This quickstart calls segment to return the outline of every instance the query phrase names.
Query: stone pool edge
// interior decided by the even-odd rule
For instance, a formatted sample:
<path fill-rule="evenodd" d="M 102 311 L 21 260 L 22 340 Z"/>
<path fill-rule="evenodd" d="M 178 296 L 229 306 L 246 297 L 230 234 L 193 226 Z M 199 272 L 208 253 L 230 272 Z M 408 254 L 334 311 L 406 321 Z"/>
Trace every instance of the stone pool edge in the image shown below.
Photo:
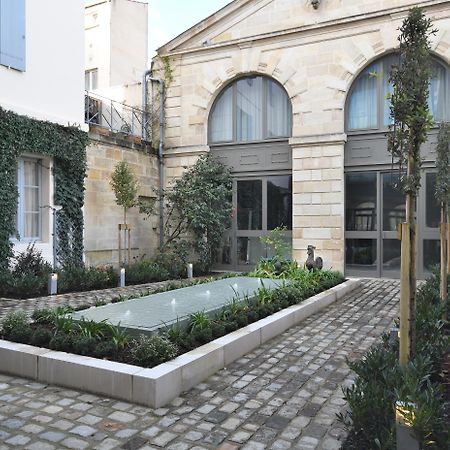
<path fill-rule="evenodd" d="M 12 375 L 123 400 L 153 408 L 161 407 L 234 361 L 255 349 L 269 340 L 330 305 L 361 285 L 360 279 L 349 279 L 342 283 L 310 298 L 242 328 L 151 369 L 84 356 L 0 340 L 0 372 Z"/>

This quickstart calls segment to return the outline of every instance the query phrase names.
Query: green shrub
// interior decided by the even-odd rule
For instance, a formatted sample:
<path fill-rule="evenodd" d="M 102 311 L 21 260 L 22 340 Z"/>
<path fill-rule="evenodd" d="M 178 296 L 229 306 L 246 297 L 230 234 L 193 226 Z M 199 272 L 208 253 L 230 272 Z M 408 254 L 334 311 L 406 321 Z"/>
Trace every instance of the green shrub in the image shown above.
<path fill-rule="evenodd" d="M 416 316 L 417 338 L 415 353 L 405 368 L 400 368 L 398 361 L 398 343 L 390 343 L 387 335 L 383 336 L 382 342 L 370 349 L 361 361 L 350 363 L 350 368 L 356 373 L 357 377 L 353 386 L 344 390 L 344 396 L 349 405 L 349 411 L 338 418 L 348 427 L 350 434 L 345 449 L 395 449 L 395 426 L 393 405 L 397 400 L 414 403 L 416 408 L 413 420 L 413 429 L 423 448 L 436 449 L 450 448 L 450 430 L 444 420 L 443 399 L 442 391 L 435 381 L 443 356 L 449 349 L 450 342 L 449 337 L 445 335 L 441 319 L 443 307 L 439 300 L 439 281 L 435 273 L 418 291 Z"/>
<path fill-rule="evenodd" d="M 80 335 L 73 337 L 72 346 L 74 353 L 82 355 L 89 355 L 93 354 L 99 342 L 94 337 L 87 335 Z"/>
<path fill-rule="evenodd" d="M 129 265 L 125 267 L 126 269 L 126 284 L 128 285 L 149 283 L 155 281 L 161 281 L 169 279 L 171 274 L 169 270 L 163 265 L 159 264 L 155 261 L 149 260 L 141 260 Z"/>
<path fill-rule="evenodd" d="M 52 324 L 54 320 L 54 313 L 51 309 L 47 308 L 42 308 L 44 309 L 35 309 L 31 316 L 32 320 L 36 323 L 43 324 Z"/>
<path fill-rule="evenodd" d="M 49 329 L 43 327 L 39 327 L 34 330 L 34 331 L 31 337 L 31 342 L 30 340 L 31 345 L 37 346 L 40 347 L 44 347 L 48 345 L 53 336 L 53 335 Z"/>
<path fill-rule="evenodd" d="M 67 267 L 59 272 L 58 287 L 58 293 L 84 291 L 98 289 L 103 289 L 117 286 L 117 282 L 118 276 L 115 272 L 112 267 L 100 268 L 71 266 L 73 267 Z"/>
<path fill-rule="evenodd" d="M 12 334 L 20 335 L 24 329 L 29 329 L 29 320 L 25 312 L 21 311 L 14 311 L 8 313 L 5 317 L 2 322 L 2 335 L 7 339 L 11 339 Z"/>
<path fill-rule="evenodd" d="M 194 313 L 190 314 L 189 319 L 189 325 L 188 327 L 190 331 L 202 330 L 211 328 L 212 323 L 210 317 L 203 311 L 199 311 Z"/>
<path fill-rule="evenodd" d="M 135 362 L 139 365 L 145 367 L 153 367 L 176 357 L 178 353 L 178 348 L 164 336 L 158 335 L 147 336 L 142 334 L 138 340 L 135 340 L 131 346 L 131 353 Z"/>
<path fill-rule="evenodd" d="M 52 338 L 49 343 L 49 347 L 54 350 L 58 351 L 71 352 L 73 348 L 73 338 L 71 334 L 67 334 L 62 332 L 58 333 L 56 333 Z"/>
<path fill-rule="evenodd" d="M 102 341 L 104 342 L 97 343 L 93 352 L 94 356 L 98 358 L 108 358 L 114 356 L 117 350 L 117 347 L 114 342 L 110 341 Z"/>
<path fill-rule="evenodd" d="M 35 249 L 34 243 L 27 245 L 26 250 L 16 255 L 14 259 L 12 274 L 14 278 L 21 278 L 28 275 L 34 275 L 39 278 L 40 277 L 46 278 L 52 271 L 52 267 L 42 256 L 41 251 Z"/>

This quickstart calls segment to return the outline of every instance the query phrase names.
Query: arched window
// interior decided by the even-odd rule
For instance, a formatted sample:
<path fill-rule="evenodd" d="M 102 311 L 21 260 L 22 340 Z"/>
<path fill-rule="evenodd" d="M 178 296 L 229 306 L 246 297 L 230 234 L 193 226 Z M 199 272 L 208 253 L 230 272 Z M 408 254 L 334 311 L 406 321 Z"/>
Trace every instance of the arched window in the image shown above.
<path fill-rule="evenodd" d="M 388 96 L 392 89 L 389 78 L 392 65 L 398 64 L 398 55 L 391 54 L 371 64 L 357 78 L 352 87 L 347 103 L 347 131 L 383 130 L 389 126 L 391 120 L 390 115 L 390 101 Z M 450 81 L 448 70 L 445 66 L 435 59 L 432 60 L 432 76 L 429 91 L 429 109 L 436 122 L 450 119 L 450 112 L 446 100 L 449 93 L 448 85 Z"/>
<path fill-rule="evenodd" d="M 260 76 L 249 76 L 240 79 L 227 86 L 217 98 L 212 108 L 209 123 L 209 142 L 214 143 L 243 143 L 289 137 L 291 133 L 291 105 L 288 96 L 283 88 L 276 82 L 266 77 Z"/>

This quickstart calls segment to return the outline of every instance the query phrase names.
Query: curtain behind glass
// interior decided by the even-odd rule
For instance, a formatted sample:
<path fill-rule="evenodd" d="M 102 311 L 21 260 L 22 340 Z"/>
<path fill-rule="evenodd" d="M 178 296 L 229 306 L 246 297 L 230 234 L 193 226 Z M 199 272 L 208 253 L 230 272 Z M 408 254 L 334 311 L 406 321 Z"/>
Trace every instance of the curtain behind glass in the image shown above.
<path fill-rule="evenodd" d="M 285 92 L 278 84 L 268 80 L 267 83 L 267 137 L 286 137 L 290 135 L 290 110 L 289 99 Z"/>
<path fill-rule="evenodd" d="M 236 83 L 237 89 L 236 109 L 237 131 L 237 142 L 244 142 L 262 139 L 262 77 L 249 77 L 240 80 Z"/>
<path fill-rule="evenodd" d="M 351 94 L 349 103 L 348 126 L 350 130 L 377 128 L 377 117 L 378 113 L 377 102 L 377 76 L 379 65 L 375 64 L 368 68 L 360 75 L 355 83 Z"/>
<path fill-rule="evenodd" d="M 24 197 L 23 201 L 24 215 L 24 228 L 22 238 L 38 238 L 40 234 L 39 230 L 40 216 L 40 189 L 39 184 L 40 180 L 39 171 L 39 166 L 38 161 L 28 160 L 24 160 L 24 184 L 23 189 Z"/>
<path fill-rule="evenodd" d="M 428 106 L 431 114 L 432 114 L 435 121 L 439 121 L 444 120 L 444 113 L 445 91 L 445 69 L 439 64 L 433 61 L 432 66 L 432 77 L 430 81 L 429 90 Z"/>
<path fill-rule="evenodd" d="M 232 119 L 232 110 L 233 106 L 232 95 L 233 91 L 231 86 L 230 86 L 224 90 L 215 104 L 210 121 L 211 124 L 210 135 L 212 142 L 225 142 L 233 140 Z"/>
<path fill-rule="evenodd" d="M 383 125 L 386 127 L 390 125 L 393 121 L 390 115 L 390 107 L 391 103 L 390 96 L 393 92 L 393 88 L 392 83 L 389 82 L 390 74 L 393 66 L 399 64 L 399 60 L 398 55 L 391 55 L 382 59 L 383 71 L 382 87 L 383 109 Z"/>

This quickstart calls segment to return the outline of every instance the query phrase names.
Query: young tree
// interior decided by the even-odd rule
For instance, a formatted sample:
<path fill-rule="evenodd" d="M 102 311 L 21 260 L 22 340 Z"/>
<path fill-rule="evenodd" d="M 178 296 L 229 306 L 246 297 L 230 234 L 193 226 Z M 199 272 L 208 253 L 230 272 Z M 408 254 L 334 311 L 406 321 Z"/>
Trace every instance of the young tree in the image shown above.
<path fill-rule="evenodd" d="M 421 169 L 420 148 L 427 138 L 427 132 L 433 123 L 428 108 L 429 84 L 431 75 L 430 36 L 435 33 L 430 20 L 425 17 L 423 10 L 414 6 L 400 28 L 399 65 L 392 70 L 390 80 L 393 86 L 393 92 L 391 98 L 391 116 L 394 121 L 388 136 L 388 150 L 399 165 L 400 183 L 406 196 L 406 222 L 401 225 L 402 253 L 400 315 L 400 364 L 405 365 L 414 351 L 415 337 L 416 256 L 416 228 L 415 215 L 418 191 L 420 187 Z"/>
<path fill-rule="evenodd" d="M 127 210 L 137 205 L 138 181 L 132 169 L 131 169 L 126 161 L 122 161 L 117 164 L 111 177 L 110 184 L 114 192 L 116 200 L 116 204 L 123 207 L 124 224 L 119 224 L 119 264 L 123 264 L 122 257 L 122 231 L 123 233 L 123 237 L 124 247 L 127 248 L 128 258 L 128 263 L 131 263 L 131 229 L 127 223 Z"/>
<path fill-rule="evenodd" d="M 209 268 L 214 260 L 221 245 L 223 234 L 230 222 L 232 203 L 232 183 L 230 171 L 223 164 L 210 154 L 199 157 L 195 165 L 186 170 L 180 178 L 176 179 L 172 186 L 164 192 L 164 198 L 166 205 L 165 232 L 165 247 L 169 247 L 190 235 L 193 236 L 192 246 L 205 268 Z"/>
<path fill-rule="evenodd" d="M 123 207 L 124 221 L 125 225 L 127 222 L 127 210 L 137 205 L 138 181 L 133 171 L 126 161 L 120 161 L 115 167 L 113 174 L 112 173 L 110 184 L 114 192 L 116 199 L 116 204 Z"/>
<path fill-rule="evenodd" d="M 450 201 L 450 124 L 446 123 L 442 123 L 439 128 L 438 139 L 436 147 L 436 151 L 437 155 L 436 160 L 437 173 L 436 184 L 436 198 L 440 201 L 441 205 L 440 243 L 441 244 L 440 273 L 440 295 L 443 302 L 447 302 L 447 285 L 448 263 L 447 259 L 448 255 L 448 215 L 449 213 L 448 208 Z"/>

